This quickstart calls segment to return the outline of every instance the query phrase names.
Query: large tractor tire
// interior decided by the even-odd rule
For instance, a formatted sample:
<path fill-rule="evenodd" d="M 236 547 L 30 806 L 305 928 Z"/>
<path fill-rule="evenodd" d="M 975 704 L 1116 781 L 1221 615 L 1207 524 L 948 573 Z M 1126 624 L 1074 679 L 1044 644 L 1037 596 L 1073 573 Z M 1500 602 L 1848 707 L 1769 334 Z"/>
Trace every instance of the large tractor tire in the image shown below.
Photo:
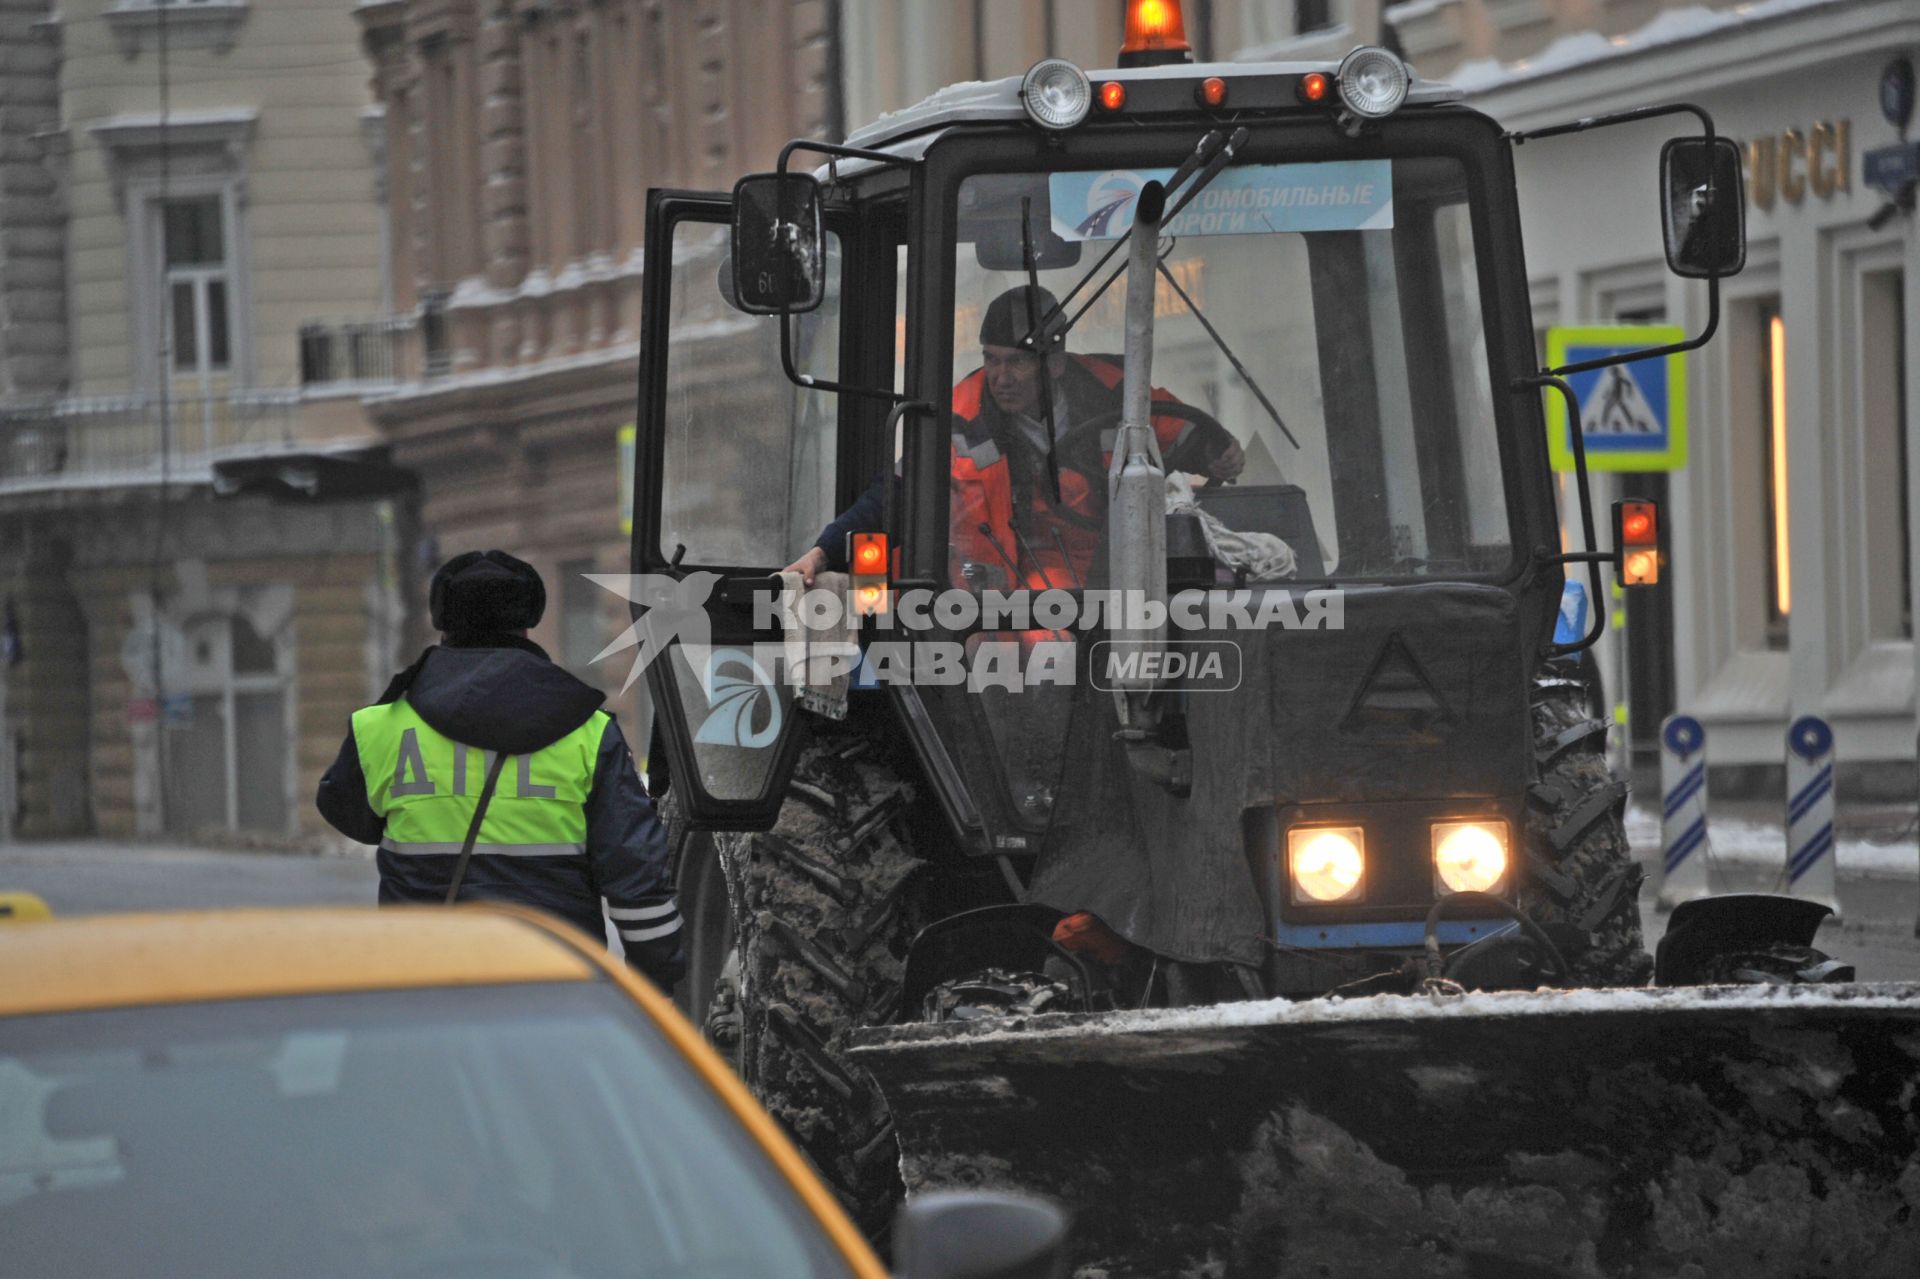
<path fill-rule="evenodd" d="M 1645 985 L 1652 976 L 1652 958 L 1646 953 L 1637 900 L 1644 873 L 1632 856 L 1623 817 L 1629 787 L 1612 773 L 1606 759 L 1607 724 L 1590 716 L 1587 688 L 1577 680 L 1548 676 L 1537 680 L 1532 694 L 1537 778 L 1530 789 L 1523 885 L 1518 903 L 1535 920 L 1563 939 L 1575 984 L 1586 987 Z"/>
<path fill-rule="evenodd" d="M 733 910 L 737 1012 L 720 1007 L 720 1016 L 738 1016 L 737 1068 L 761 1101 L 785 1126 L 869 1236 L 881 1237 L 901 1196 L 897 1143 L 884 1100 L 869 1077 L 844 1057 L 844 1040 L 853 1027 L 886 1021 L 894 1013 L 908 946 L 925 921 L 923 864 L 912 853 L 906 815 L 914 795 L 869 740 L 823 721 L 803 749 L 781 814 L 772 831 L 716 836 Z"/>

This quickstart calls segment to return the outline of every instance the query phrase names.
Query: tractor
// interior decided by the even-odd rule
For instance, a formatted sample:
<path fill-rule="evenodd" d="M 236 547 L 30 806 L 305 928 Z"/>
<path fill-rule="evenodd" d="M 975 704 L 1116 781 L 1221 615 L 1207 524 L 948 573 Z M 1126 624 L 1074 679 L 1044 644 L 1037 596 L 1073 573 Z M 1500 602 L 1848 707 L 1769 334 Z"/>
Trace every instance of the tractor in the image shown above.
<path fill-rule="evenodd" d="M 865 1223 L 881 1223 L 904 1191 L 966 1185 L 1044 1191 L 1073 1210 L 1077 1260 L 1104 1273 L 1490 1273 L 1561 1274 L 1914 1272 L 1920 1265 L 1916 1005 L 1911 990 L 1798 980 L 1851 976 L 1812 949 L 1824 907 L 1783 897 L 1721 897 L 1677 909 L 1656 957 L 1645 950 L 1624 803 L 1578 663 L 1606 621 L 1555 642 L 1564 581 L 1659 577 L 1658 510 L 1615 510 L 1612 547 L 1600 545 L 1579 430 L 1566 541 L 1542 408 L 1589 364 L 1542 369 L 1535 351 L 1513 153 L 1640 121 L 1684 121 L 1648 168 L 1670 269 L 1702 283 L 1707 320 L 1695 337 L 1614 363 L 1706 344 L 1746 247 L 1739 151 L 1697 106 L 1656 106 L 1513 134 L 1377 46 L 1328 64 L 1193 63 L 1175 2 L 1142 0 L 1115 69 L 1044 59 L 1022 77 L 953 86 L 836 142 L 799 139 L 729 193 L 650 192 L 634 476 L 633 593 L 691 960 L 682 1001 Z M 1641 193 L 1595 192 L 1633 217 Z"/>

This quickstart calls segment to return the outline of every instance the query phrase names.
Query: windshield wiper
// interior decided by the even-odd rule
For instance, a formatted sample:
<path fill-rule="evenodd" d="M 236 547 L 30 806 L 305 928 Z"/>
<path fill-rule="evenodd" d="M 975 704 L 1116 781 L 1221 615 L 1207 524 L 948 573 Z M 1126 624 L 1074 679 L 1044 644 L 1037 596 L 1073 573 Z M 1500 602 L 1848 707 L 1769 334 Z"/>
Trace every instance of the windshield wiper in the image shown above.
<path fill-rule="evenodd" d="M 1219 350 L 1257 398 L 1283 436 L 1297 451 L 1301 446 L 1284 422 L 1272 402 L 1245 366 L 1230 348 L 1223 337 L 1207 318 L 1190 295 L 1182 287 L 1162 256 L 1156 261 L 1159 272 L 1201 325 Z"/>
<path fill-rule="evenodd" d="M 1023 196 L 1021 225 L 1023 256 L 1027 279 L 1026 308 L 1030 327 L 1025 340 L 1027 346 L 1036 352 L 1039 364 L 1042 417 L 1046 433 L 1046 462 L 1051 503 L 1057 507 L 1062 503 L 1059 475 L 1053 394 L 1049 365 L 1050 351 L 1044 339 L 1042 321 L 1038 313 L 1038 292 L 1037 261 L 1032 241 L 1031 198 Z"/>
<path fill-rule="evenodd" d="M 1181 211 L 1216 178 L 1248 138 L 1248 129 L 1241 127 L 1203 158 L 1210 142 L 1220 135 L 1217 130 L 1207 135 L 1189 158 L 1168 181 L 1166 188 L 1170 194 L 1177 184 L 1197 167 L 1199 171 L 1180 196 L 1166 211 L 1161 221 L 1163 227 L 1171 224 Z M 1060 331 L 1062 341 L 1128 268 L 1124 260 L 1100 285 L 1093 295 L 1073 314 Z M 1130 241 L 1131 228 L 1121 237 L 1081 280 L 1061 303 L 1057 312 L 1064 312 L 1066 305 L 1118 250 Z"/>
<path fill-rule="evenodd" d="M 1229 139 L 1218 129 L 1210 131 L 1199 140 L 1194 149 L 1169 178 L 1165 186 L 1170 195 L 1197 170 L 1214 159 L 1224 148 L 1228 151 L 1244 143 L 1248 131 L 1242 127 Z M 1085 287 L 1130 240 L 1132 229 L 1130 222 L 1128 229 L 1116 240 L 1042 320 L 1049 323 L 1062 314 Z M 1124 262 L 1101 286 L 1093 301 L 1097 300 L 1125 269 Z M 1062 332 L 1062 338 L 1085 311 L 1084 306 Z M 1175 211 L 1185 203 L 1184 197 Z M 1029 332 L 1029 338 L 1036 337 L 1035 333 Z"/>

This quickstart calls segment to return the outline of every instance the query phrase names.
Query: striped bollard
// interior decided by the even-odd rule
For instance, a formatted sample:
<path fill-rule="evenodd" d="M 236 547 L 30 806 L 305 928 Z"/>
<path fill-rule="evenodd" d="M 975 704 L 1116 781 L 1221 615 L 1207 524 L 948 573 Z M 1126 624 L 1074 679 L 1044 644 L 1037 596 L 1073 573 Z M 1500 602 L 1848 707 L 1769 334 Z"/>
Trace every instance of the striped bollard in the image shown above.
<path fill-rule="evenodd" d="M 1835 885 L 1834 788 L 1834 737 L 1828 722 L 1814 716 L 1803 716 L 1792 723 L 1787 733 L 1787 856 L 1786 877 L 1789 894 L 1825 904 L 1834 910 L 1836 923 L 1840 915 Z"/>
<path fill-rule="evenodd" d="M 1703 725 L 1692 716 L 1678 714 L 1669 716 L 1663 723 L 1661 780 L 1663 800 L 1662 835 L 1663 865 L 1655 908 L 1666 911 L 1683 902 L 1711 895 L 1705 850 L 1707 844 L 1706 735 Z"/>

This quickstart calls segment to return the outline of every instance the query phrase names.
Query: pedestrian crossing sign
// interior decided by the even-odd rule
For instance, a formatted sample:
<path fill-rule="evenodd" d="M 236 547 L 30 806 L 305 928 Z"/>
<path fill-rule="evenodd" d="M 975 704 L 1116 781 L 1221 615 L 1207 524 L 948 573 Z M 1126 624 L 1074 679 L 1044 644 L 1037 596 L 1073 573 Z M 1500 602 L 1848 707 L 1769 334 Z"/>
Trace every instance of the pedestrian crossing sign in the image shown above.
<path fill-rule="evenodd" d="M 1578 402 L 1588 469 L 1596 471 L 1669 471 L 1684 468 L 1687 458 L 1685 353 L 1672 354 L 1567 375 Z M 1554 368 L 1630 351 L 1679 343 L 1686 338 L 1683 329 L 1669 326 L 1613 325 L 1553 327 L 1547 333 L 1547 363 Z M 1546 400 L 1550 460 L 1557 472 L 1575 469 L 1564 398 L 1549 389 Z"/>

